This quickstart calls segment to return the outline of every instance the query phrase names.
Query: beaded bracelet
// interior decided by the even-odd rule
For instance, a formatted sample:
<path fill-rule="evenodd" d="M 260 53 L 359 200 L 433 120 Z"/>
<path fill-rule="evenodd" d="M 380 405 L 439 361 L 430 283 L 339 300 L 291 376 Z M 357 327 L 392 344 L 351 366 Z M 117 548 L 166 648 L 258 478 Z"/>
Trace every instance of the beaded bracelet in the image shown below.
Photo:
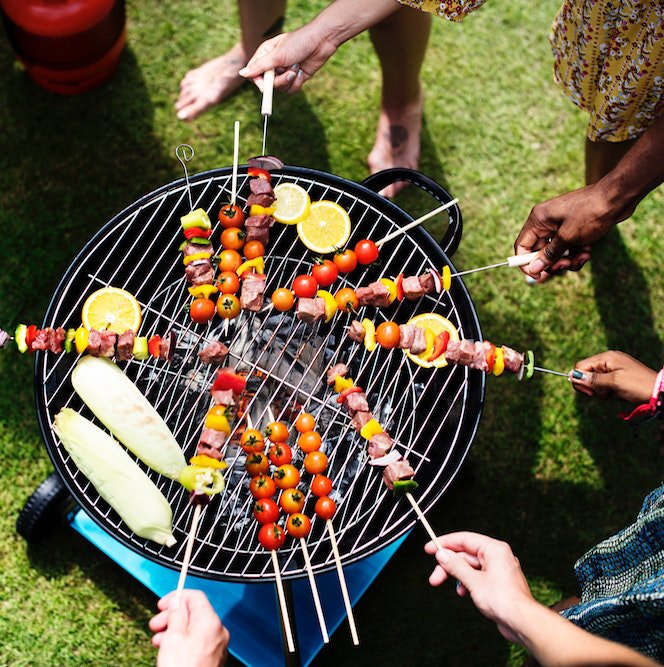
<path fill-rule="evenodd" d="M 649 401 L 647 403 L 637 406 L 631 413 L 627 415 L 622 412 L 619 416 L 626 421 L 631 421 L 638 416 L 642 416 L 646 417 L 643 421 L 654 418 L 662 418 L 664 415 L 664 366 L 657 375 Z"/>

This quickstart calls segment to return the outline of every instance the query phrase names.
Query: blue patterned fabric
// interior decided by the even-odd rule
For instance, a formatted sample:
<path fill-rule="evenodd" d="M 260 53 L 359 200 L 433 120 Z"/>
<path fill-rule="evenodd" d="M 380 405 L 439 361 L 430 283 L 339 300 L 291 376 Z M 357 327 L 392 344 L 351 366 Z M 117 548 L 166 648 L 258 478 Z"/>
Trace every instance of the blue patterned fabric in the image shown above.
<path fill-rule="evenodd" d="M 575 571 L 581 590 L 581 602 L 561 612 L 563 616 L 589 632 L 626 645 L 659 661 L 664 661 L 664 484 L 647 496 L 635 522 L 617 534 L 597 545 L 576 562 Z"/>

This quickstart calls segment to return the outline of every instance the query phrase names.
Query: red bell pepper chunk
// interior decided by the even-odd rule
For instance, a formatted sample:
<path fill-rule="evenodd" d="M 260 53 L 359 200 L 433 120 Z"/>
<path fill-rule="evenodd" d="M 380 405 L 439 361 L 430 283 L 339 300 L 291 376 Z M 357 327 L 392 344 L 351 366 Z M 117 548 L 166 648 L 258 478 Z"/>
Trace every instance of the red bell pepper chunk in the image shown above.
<path fill-rule="evenodd" d="M 429 362 L 433 361 L 441 356 L 446 350 L 450 339 L 450 335 L 448 331 L 443 331 L 436 336 L 434 340 L 434 348 L 431 355 L 428 360 Z"/>
<path fill-rule="evenodd" d="M 32 345 L 36 337 L 38 330 L 36 325 L 28 325 L 26 332 L 26 344 L 29 352 L 32 353 L 34 352 Z"/>
<path fill-rule="evenodd" d="M 495 365 L 495 356 L 496 348 L 494 344 L 488 341 L 484 341 L 485 343 L 489 343 L 490 347 L 486 354 L 486 361 L 488 365 L 488 373 L 492 373 L 493 369 Z"/>
<path fill-rule="evenodd" d="M 202 238 L 210 238 L 212 231 L 211 229 L 205 230 L 196 227 L 192 227 L 184 230 L 184 235 L 187 240 L 197 237 Z"/>
<path fill-rule="evenodd" d="M 403 301 L 404 297 L 403 284 L 403 274 L 399 274 L 395 281 L 398 301 Z"/>
<path fill-rule="evenodd" d="M 270 173 L 266 170 L 260 168 L 254 167 L 249 167 L 247 172 L 250 177 L 256 177 L 261 178 L 265 180 L 269 183 L 271 182 L 271 177 Z"/>
<path fill-rule="evenodd" d="M 361 387 L 357 386 L 353 386 L 340 393 L 337 399 L 337 404 L 343 404 L 349 395 L 353 393 L 358 393 L 363 391 Z"/>
<path fill-rule="evenodd" d="M 155 358 L 159 358 L 160 354 L 161 342 L 161 336 L 155 335 L 149 339 L 148 344 L 148 350 L 149 354 Z"/>
<path fill-rule="evenodd" d="M 231 390 L 237 394 L 241 394 L 244 390 L 246 386 L 246 379 L 242 376 L 229 370 L 224 369 L 220 369 L 212 386 L 213 391 L 221 390 L 219 391 Z"/>

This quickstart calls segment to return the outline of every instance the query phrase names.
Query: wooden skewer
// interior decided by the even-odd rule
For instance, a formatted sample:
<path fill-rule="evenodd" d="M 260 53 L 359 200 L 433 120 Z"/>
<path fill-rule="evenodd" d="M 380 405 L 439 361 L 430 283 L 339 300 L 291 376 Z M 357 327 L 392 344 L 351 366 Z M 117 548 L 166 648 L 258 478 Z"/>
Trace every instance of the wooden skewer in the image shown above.
<path fill-rule="evenodd" d="M 280 573 L 279 565 L 275 549 L 271 550 L 271 554 L 276 581 L 278 597 L 281 611 L 282 618 L 288 649 L 290 653 L 295 653 L 295 648 L 287 605 Z"/>
<path fill-rule="evenodd" d="M 193 518 L 188 536 L 187 543 L 183 560 L 176 591 L 176 598 L 179 598 L 184 587 L 186 577 L 191 558 L 194 543 L 198 527 L 199 520 L 202 510 L 202 505 L 197 503 L 194 508 Z"/>
<path fill-rule="evenodd" d="M 406 496 L 429 535 L 436 545 L 439 550 L 443 550 L 443 547 L 439 541 L 437 536 L 434 531 L 424 514 L 415 500 L 411 493 L 407 492 Z"/>
<path fill-rule="evenodd" d="M 236 120 L 234 124 L 234 150 L 233 159 L 232 178 L 231 205 L 235 205 L 236 201 L 237 187 L 237 175 L 239 151 L 239 138 L 240 122 Z"/>
<path fill-rule="evenodd" d="M 327 518 L 326 523 L 328 530 L 334 556 L 344 602 L 350 627 L 352 639 L 355 646 L 359 645 L 359 638 L 355 621 L 345 578 L 342 566 L 339 552 L 333 527 L 331 520 Z"/>
<path fill-rule="evenodd" d="M 459 202 L 456 198 L 451 201 L 435 209 L 415 220 L 392 232 L 376 242 L 376 246 L 380 247 L 385 243 L 419 225 L 436 215 L 450 208 Z"/>
<path fill-rule="evenodd" d="M 315 607 L 324 643 L 329 643 L 329 637 L 323 613 L 320 599 L 314 576 L 309 554 L 305 539 L 300 537 L 300 542 L 306 566 Z"/>

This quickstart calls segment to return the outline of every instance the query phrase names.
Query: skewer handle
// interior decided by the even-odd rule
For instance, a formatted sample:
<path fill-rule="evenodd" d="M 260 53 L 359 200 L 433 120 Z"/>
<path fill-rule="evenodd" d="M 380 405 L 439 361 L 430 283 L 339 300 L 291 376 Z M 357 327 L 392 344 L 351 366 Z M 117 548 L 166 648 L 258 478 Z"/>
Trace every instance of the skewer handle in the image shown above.
<path fill-rule="evenodd" d="M 376 242 L 378 248 L 388 241 L 391 240 L 428 220 L 438 214 L 450 208 L 459 202 L 456 198 L 451 201 L 435 209 L 415 220 L 392 232 Z"/>
<path fill-rule="evenodd" d="M 286 635 L 287 646 L 290 653 L 295 653 L 295 648 L 287 605 L 280 573 L 280 569 L 275 549 L 270 551 L 271 554 L 276 581 L 278 597 L 280 606 L 285 635 Z"/>
<path fill-rule="evenodd" d="M 309 554 L 305 539 L 300 537 L 300 542 L 306 566 L 315 608 L 319 623 L 322 636 L 324 643 L 329 643 L 329 638 L 324 617 L 317 587 L 314 576 Z"/>
<path fill-rule="evenodd" d="M 331 544 L 339 579 L 342 595 L 348 618 L 353 642 L 355 646 L 359 645 L 359 638 L 353 612 L 341 563 L 341 560 L 332 523 L 330 519 L 326 519 L 326 523 L 330 538 Z"/>
<path fill-rule="evenodd" d="M 231 200 L 230 204 L 235 205 L 236 201 L 237 187 L 237 176 L 239 153 L 239 138 L 240 122 L 236 120 L 234 124 L 234 150 L 233 157 L 232 180 L 231 185 L 232 189 Z"/>
<path fill-rule="evenodd" d="M 436 545 L 439 550 L 443 550 L 443 548 L 439 541 L 437 536 L 434 531 L 427 519 L 412 495 L 412 494 L 406 492 L 406 496 L 412 506 L 427 532 Z"/>
<path fill-rule="evenodd" d="M 198 524 L 202 508 L 201 504 L 195 504 L 191 526 L 188 536 L 187 543 L 177 586 L 176 593 L 176 598 L 179 598 L 184 587 L 188 568 L 190 563 L 193 546 L 197 532 Z"/>
<path fill-rule="evenodd" d="M 263 93 L 261 111 L 262 116 L 272 116 L 274 83 L 275 77 L 275 69 L 270 69 L 263 73 Z"/>
<path fill-rule="evenodd" d="M 507 263 L 509 267 L 518 267 L 523 266 L 530 263 L 539 253 L 539 251 L 533 252 L 521 255 L 514 255 L 507 258 Z"/>

